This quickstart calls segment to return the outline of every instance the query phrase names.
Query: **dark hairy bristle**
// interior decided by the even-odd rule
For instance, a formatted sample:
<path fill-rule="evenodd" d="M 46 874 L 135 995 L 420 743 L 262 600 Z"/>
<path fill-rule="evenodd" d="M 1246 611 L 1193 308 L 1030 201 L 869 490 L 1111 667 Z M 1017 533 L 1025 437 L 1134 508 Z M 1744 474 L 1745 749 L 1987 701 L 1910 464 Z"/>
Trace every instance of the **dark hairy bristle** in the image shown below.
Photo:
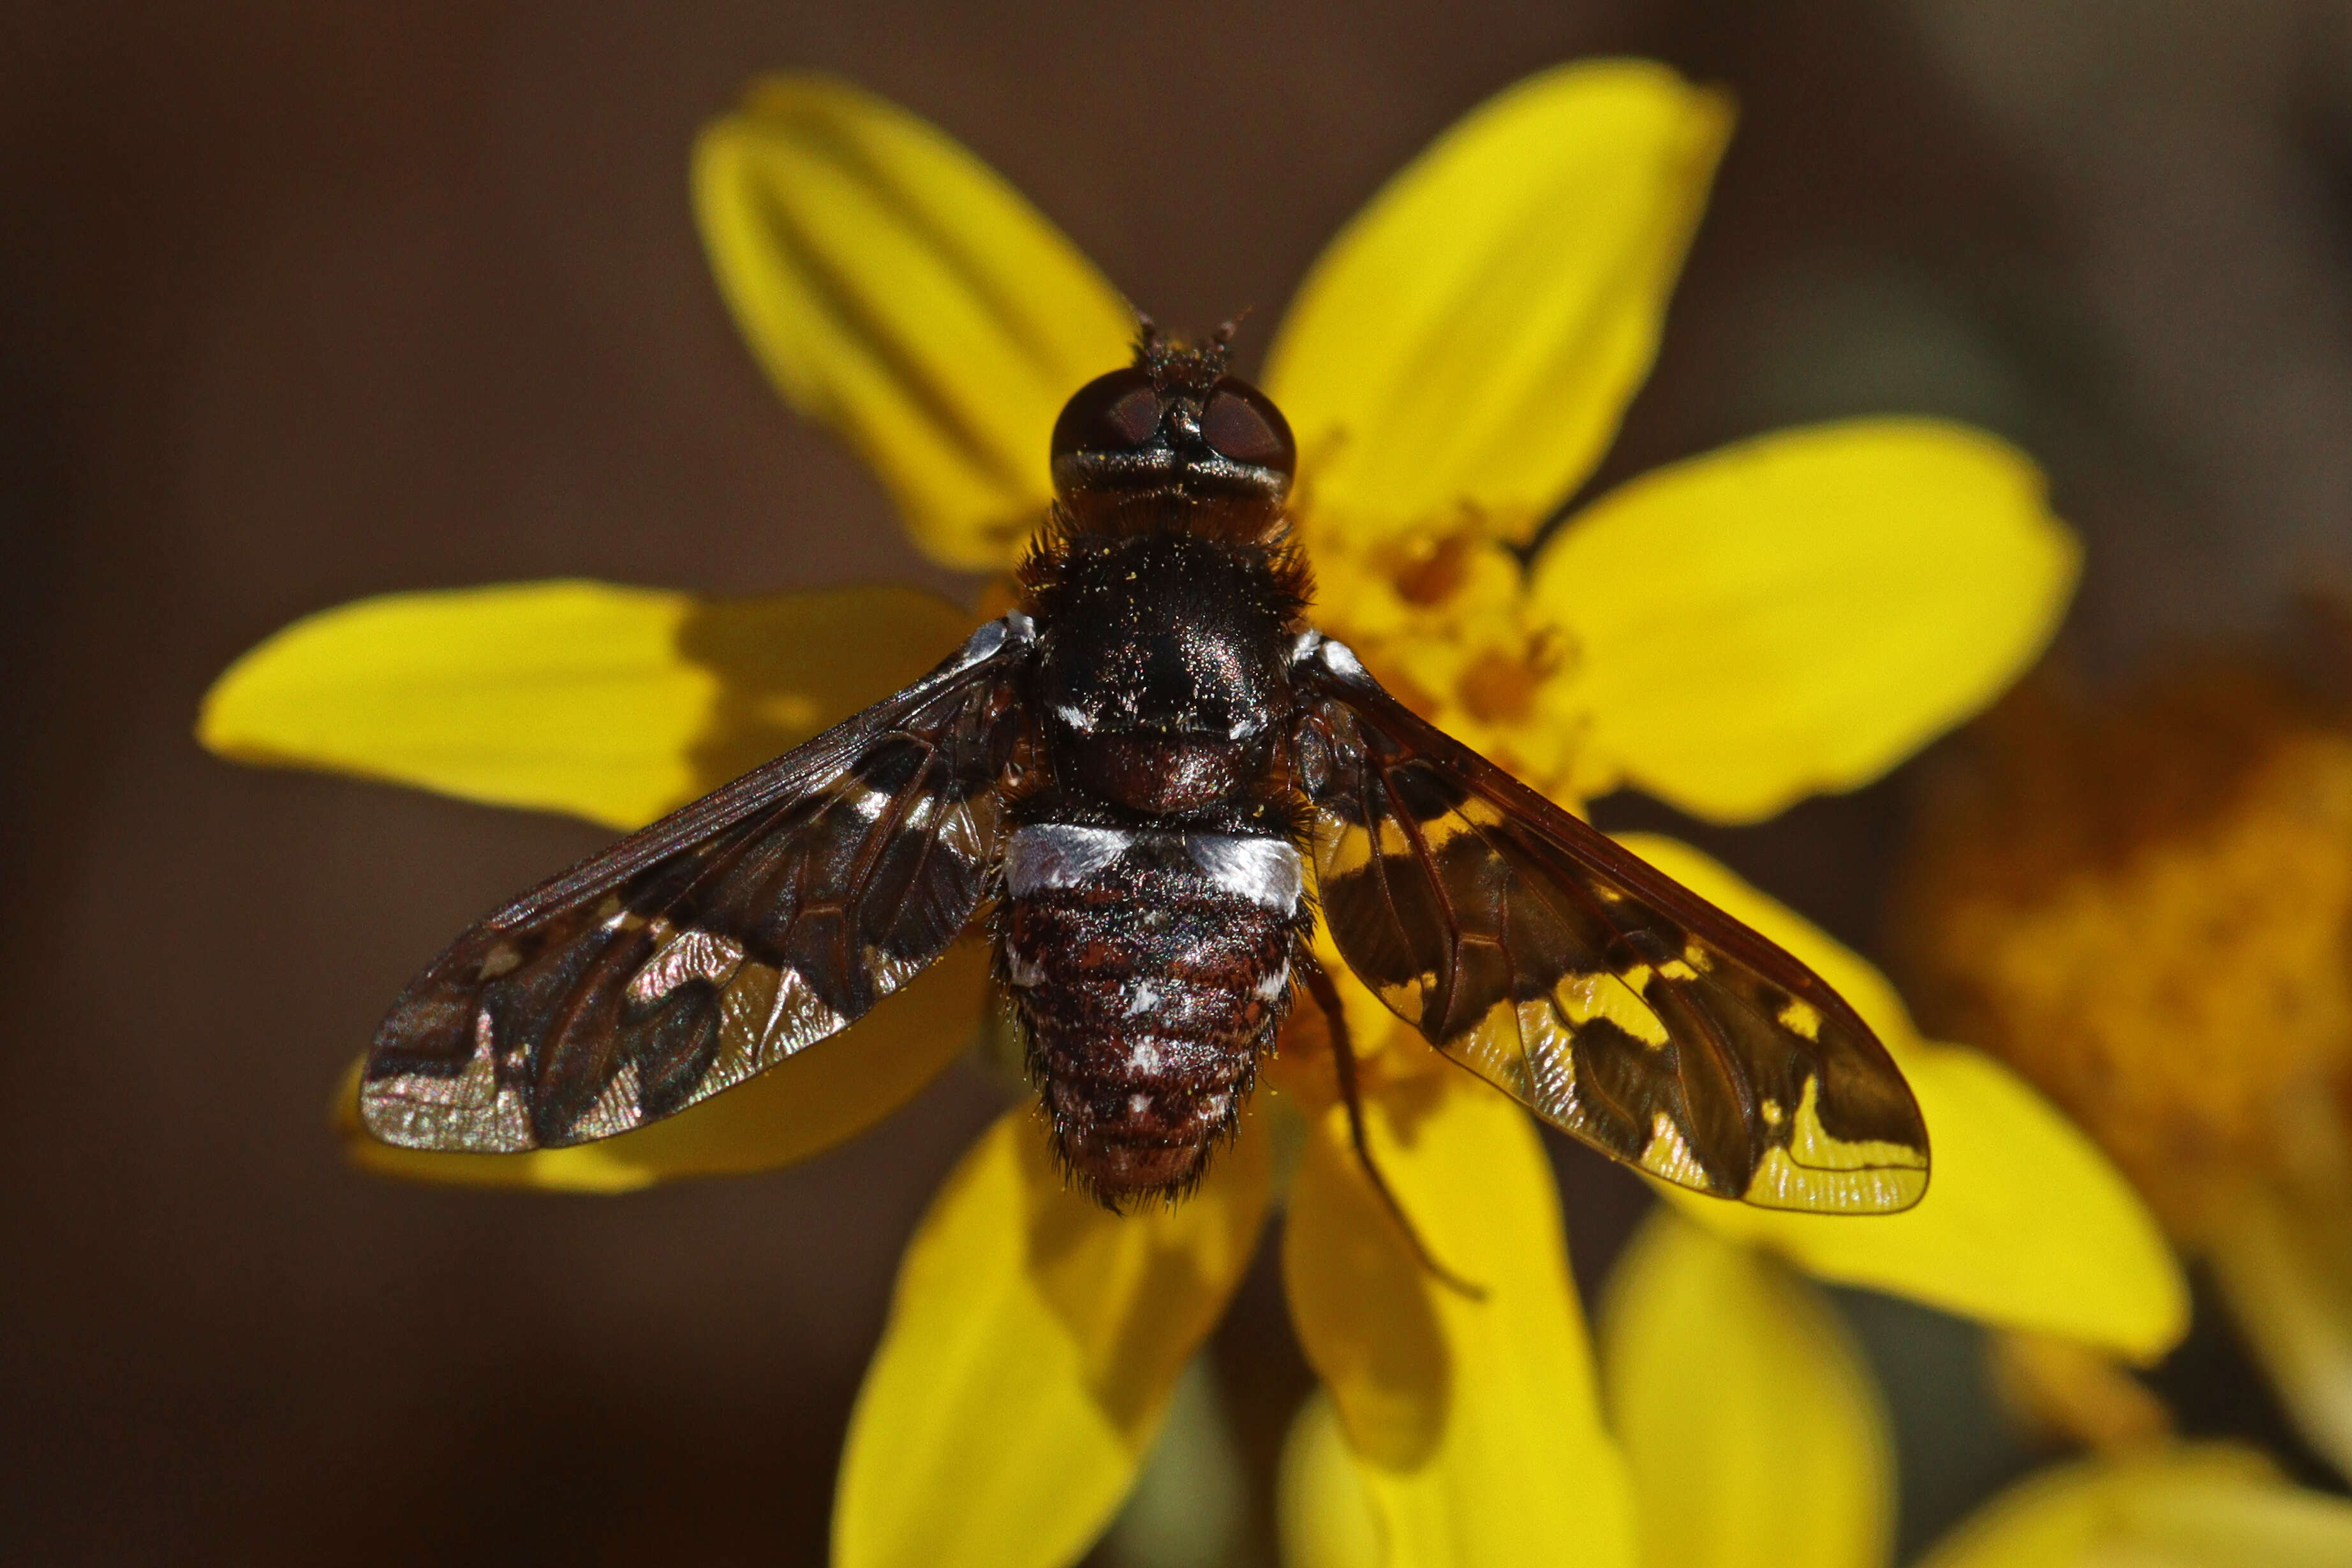
<path fill-rule="evenodd" d="M 1082 525 L 1066 508 L 1057 504 L 1032 540 L 1013 575 L 1022 610 L 1034 616 L 1051 617 L 1075 552 L 1101 547 L 1105 542 L 1156 533 L 1181 534 L 1205 541 L 1225 550 L 1256 555 L 1264 565 L 1266 599 L 1286 626 L 1297 621 L 1313 601 L 1314 583 L 1307 559 L 1285 531 L 1271 540 L 1223 535 L 1204 527 L 1200 507 L 1180 514 L 1162 504 L 1140 506 L 1107 520 L 1133 526 L 1105 528 L 1094 518 Z"/>
<path fill-rule="evenodd" d="M 1237 1142 L 1240 1113 L 1255 1089 L 1255 1064 L 1235 1087 L 1233 1103 L 1223 1121 L 1200 1142 L 1201 1157 L 1184 1179 L 1166 1186 L 1143 1189 L 1115 1189 L 1105 1186 L 1072 1157 L 1069 1145 L 1070 1127 L 1041 1101 L 1037 1112 L 1046 1121 L 1051 1154 L 1066 1184 L 1080 1190 L 1105 1210 L 1126 1216 L 1155 1203 L 1171 1211 L 1195 1195 L 1219 1154 Z M 1033 1057 L 1029 1073 L 1033 1083 L 1042 1088 L 1042 1068 Z"/>
<path fill-rule="evenodd" d="M 1255 1089 L 1258 1063 L 1253 1058 L 1234 1088 L 1232 1104 L 1220 1124 L 1202 1141 L 1202 1157 L 1183 1181 L 1160 1188 L 1118 1190 L 1106 1187 L 1072 1157 L 1069 1143 L 1072 1127 L 1051 1110 L 1042 1095 L 1034 1109 L 1045 1123 L 1050 1155 L 1066 1185 L 1079 1190 L 1108 1212 L 1129 1216 L 1155 1203 L 1170 1211 L 1194 1196 L 1219 1153 L 1237 1142 L 1240 1113 Z M 990 945 L 994 954 L 994 991 L 999 1007 L 1024 1048 L 1024 1076 L 1034 1089 L 1043 1091 L 1049 1070 L 1034 1031 L 1013 1001 L 1009 986 L 1000 911 L 992 911 L 988 927 Z"/>
<path fill-rule="evenodd" d="M 999 994 L 1024 1048 L 1025 1079 L 1042 1093 L 1037 1110 L 1046 1122 L 1051 1155 L 1066 1182 L 1113 1214 L 1129 1215 L 1155 1201 L 1170 1210 L 1194 1195 L 1219 1152 L 1236 1142 L 1240 1113 L 1255 1090 L 1259 1059 L 1254 1055 L 1234 1085 L 1225 1117 L 1200 1142 L 1201 1157 L 1185 1179 L 1167 1186 L 1140 1189 L 1116 1189 L 1105 1186 L 1072 1155 L 1070 1143 L 1076 1127 L 1051 1109 L 1043 1093 L 1051 1070 L 1034 1032 L 1013 1002 L 1006 984 L 1004 952 L 1001 940 L 996 945 Z"/>

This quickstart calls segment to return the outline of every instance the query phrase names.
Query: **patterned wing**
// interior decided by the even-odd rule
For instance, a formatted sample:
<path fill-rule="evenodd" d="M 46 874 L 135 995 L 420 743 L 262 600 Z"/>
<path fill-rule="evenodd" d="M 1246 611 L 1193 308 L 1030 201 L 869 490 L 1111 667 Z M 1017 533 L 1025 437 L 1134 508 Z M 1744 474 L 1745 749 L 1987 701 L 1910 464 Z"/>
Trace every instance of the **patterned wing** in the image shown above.
<path fill-rule="evenodd" d="M 1883 1046 L 1843 1000 L 1793 956 L 1663 875 L 1415 715 L 1376 684 L 1345 647 L 1308 633 L 1292 671 L 1304 702 L 1295 761 L 1300 784 L 1316 809 L 1316 856 L 1322 911 L 1347 963 L 1392 1009 L 1440 1048 L 1557 1126 L 1613 1156 L 1680 1185 L 1771 1208 L 1889 1213 L 1916 1204 L 1927 1181 L 1927 1137 L 1916 1103 Z"/>
<path fill-rule="evenodd" d="M 512 1152 L 601 1139 L 675 1113 L 845 1027 L 943 952 L 973 916 L 1000 847 L 998 783 L 1018 730 L 1013 688 L 1034 644 L 1026 616 L 984 626 L 962 650 L 921 681 L 534 889 L 463 933 L 399 998 L 374 1037 L 360 1096 L 368 1130 L 388 1142 L 447 1151 Z"/>

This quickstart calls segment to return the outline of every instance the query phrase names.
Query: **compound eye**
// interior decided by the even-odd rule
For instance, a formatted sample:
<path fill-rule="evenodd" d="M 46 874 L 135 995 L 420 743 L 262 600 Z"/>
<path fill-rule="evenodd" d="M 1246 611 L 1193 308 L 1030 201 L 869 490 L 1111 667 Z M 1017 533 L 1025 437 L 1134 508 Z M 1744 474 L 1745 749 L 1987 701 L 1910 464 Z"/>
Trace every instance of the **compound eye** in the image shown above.
<path fill-rule="evenodd" d="M 1289 478 L 1296 470 L 1295 442 L 1283 414 L 1264 394 L 1237 378 L 1229 376 L 1219 379 L 1203 408 L 1201 424 L 1203 437 L 1212 448 L 1234 462 L 1276 470 Z"/>
<path fill-rule="evenodd" d="M 1082 452 L 1126 452 L 1148 444 L 1160 426 L 1161 402 L 1147 372 L 1132 367 L 1108 373 L 1087 384 L 1069 399 L 1057 418 L 1051 441 L 1051 458 L 1057 460 Z"/>

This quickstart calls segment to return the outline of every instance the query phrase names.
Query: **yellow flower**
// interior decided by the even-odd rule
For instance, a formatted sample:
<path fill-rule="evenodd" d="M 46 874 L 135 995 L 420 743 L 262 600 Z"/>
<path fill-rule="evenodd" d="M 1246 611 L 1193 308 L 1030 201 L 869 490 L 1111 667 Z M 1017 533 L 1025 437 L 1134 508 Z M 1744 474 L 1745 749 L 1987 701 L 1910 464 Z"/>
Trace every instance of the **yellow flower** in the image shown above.
<path fill-rule="evenodd" d="M 1887 1568 L 1892 1553 L 1896 1458 L 1888 1415 L 1861 1350 L 1822 1293 L 1783 1264 L 1661 1209 L 1651 1216 L 1612 1273 L 1600 1327 L 1601 1381 L 1637 1500 L 1642 1568 Z M 1950 1531 L 1922 1561 L 1922 1568 L 2318 1568 L 2352 1562 L 2352 1500 L 2289 1486 L 2262 1456 L 2225 1446 L 2178 1444 L 2155 1434 L 2132 1450 L 2046 1468 L 2014 1484 Z M 1377 1525 L 1328 1401 L 1314 1401 L 1297 1421 L 1284 1457 L 1279 1500 L 1287 1568 L 1355 1568 L 1376 1560 Z"/>
<path fill-rule="evenodd" d="M 1861 784 L 1991 698 L 2039 649 L 2071 590 L 2076 554 L 2028 461 L 1988 436 L 1928 420 L 1869 420 L 1765 437 L 1622 486 L 1547 536 L 1539 525 L 1590 472 L 1650 363 L 1665 300 L 1730 123 L 1725 99 L 1644 62 L 1591 62 L 1543 72 L 1483 105 L 1390 184 L 1319 260 L 1273 341 L 1265 384 L 1299 433 L 1301 528 L 1324 584 L 1316 615 L 1416 702 L 1564 800 L 1627 782 L 1716 821 L 1755 820 L 1811 792 Z M 887 1330 L 853 1418 L 835 1511 L 841 1564 L 1062 1564 L 1080 1554 L 1128 1489 L 1181 1369 L 1223 1309 L 1277 1198 L 1276 1122 L 1300 1131 L 1282 1247 L 1295 1319 L 1392 1563 L 1631 1563 L 1636 1525 L 1624 1468 L 1601 1420 L 1545 1152 L 1523 1111 L 1431 1052 L 1351 983 L 1348 1007 L 1367 1044 L 1371 1144 L 1429 1248 L 1483 1293 L 1449 1290 L 1422 1269 L 1349 1153 L 1310 1025 L 1291 1031 L 1269 1089 L 1192 1201 L 1118 1218 L 1064 1189 L 1032 1109 L 1007 1113 L 948 1181 L 907 1253 Z M 1066 238 L 973 156 L 927 123 L 840 82 L 796 76 L 764 81 L 698 146 L 695 195 L 721 289 L 791 404 L 845 436 L 888 486 L 918 542 L 949 565 L 1002 571 L 1048 502 L 1047 433 L 1069 392 L 1127 357 L 1133 313 Z M 717 604 L 588 584 L 551 584 L 378 599 L 302 622 L 247 656 L 208 698 L 200 732 L 224 754 L 363 773 L 633 826 L 879 696 L 951 647 L 972 614 L 904 592 Z M 1693 1215 L 1817 1273 L 2146 1356 L 2179 1332 L 2180 1283 L 2129 1189 L 2038 1097 L 1987 1058 L 1921 1040 L 1875 972 L 1690 849 L 1646 839 L 1640 852 L 1800 953 L 1855 1002 L 1912 1078 L 1937 1144 L 1934 1185 L 1912 1213 L 1864 1221 L 1689 1202 Z M 604 1189 L 801 1158 L 902 1101 L 970 1038 L 982 984 L 968 947 L 846 1034 L 668 1121 L 601 1143 L 520 1156 L 435 1156 L 359 1144 L 363 1163 L 425 1177 Z"/>
<path fill-rule="evenodd" d="M 2090 1459 L 2044 1471 L 2019 1483 L 1965 1521 L 1920 1564 L 1920 1568 L 2107 1568 L 2119 1564 L 2161 1568 L 2330 1568 L 2352 1560 L 2352 1504 L 2339 1497 L 2290 1485 L 2263 1456 L 2225 1445 L 2194 1443 L 2121 1459 Z"/>
<path fill-rule="evenodd" d="M 2348 1474 L 2352 1468 L 2352 723 L 2257 668 L 2221 661 L 2183 671 L 2129 703 L 2097 707 L 2040 681 L 2019 690 L 1946 763 L 1923 815 L 1909 879 L 1906 944 L 1926 994 L 1950 1023 L 2000 1054 L 2065 1108 L 2133 1179 L 2180 1243 L 2210 1261 L 2226 1299 L 2308 1439 Z"/>

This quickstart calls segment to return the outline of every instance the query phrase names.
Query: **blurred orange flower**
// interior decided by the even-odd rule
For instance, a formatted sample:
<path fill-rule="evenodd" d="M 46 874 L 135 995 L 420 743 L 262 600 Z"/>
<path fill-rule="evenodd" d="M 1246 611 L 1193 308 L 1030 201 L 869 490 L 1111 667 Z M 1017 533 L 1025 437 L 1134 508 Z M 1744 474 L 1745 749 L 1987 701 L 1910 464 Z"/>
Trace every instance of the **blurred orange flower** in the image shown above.
<path fill-rule="evenodd" d="M 1932 775 L 1907 880 L 1905 947 L 1923 1000 L 1942 1024 L 1996 1051 L 2066 1108 L 2132 1178 L 2181 1245 L 2210 1261 L 2230 1305 L 2310 1441 L 2352 1475 L 2352 721 L 2252 659 L 2220 657 L 2183 669 L 2129 701 L 2095 701 L 2041 677 L 2001 704 Z"/>

